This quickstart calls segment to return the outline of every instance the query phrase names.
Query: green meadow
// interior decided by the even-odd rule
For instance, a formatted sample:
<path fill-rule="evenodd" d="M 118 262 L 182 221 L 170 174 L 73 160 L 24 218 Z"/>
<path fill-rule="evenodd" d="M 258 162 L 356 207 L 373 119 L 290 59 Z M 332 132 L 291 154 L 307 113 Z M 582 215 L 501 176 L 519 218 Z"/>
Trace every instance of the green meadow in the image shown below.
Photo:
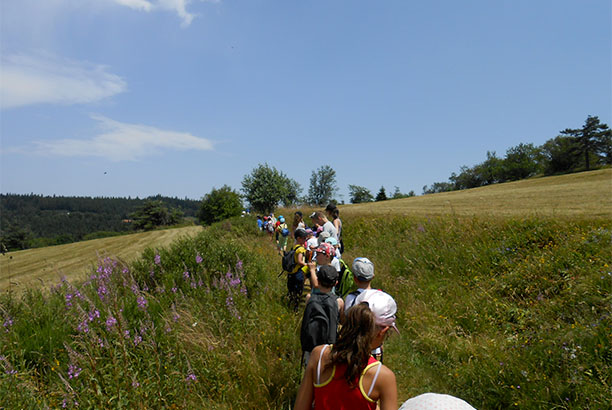
<path fill-rule="evenodd" d="M 500 190 L 520 190 L 516 183 L 494 186 L 495 195 L 480 187 L 476 195 L 499 199 L 473 200 L 474 212 L 457 212 L 471 201 L 453 207 L 448 195 L 441 194 L 359 206 L 341 206 L 346 248 L 344 259 L 350 264 L 355 256 L 368 256 L 377 268 L 373 284 L 397 298 L 399 335 L 390 336 L 385 345 L 385 362 L 396 374 L 400 402 L 429 390 L 461 397 L 479 409 L 609 409 L 612 380 L 612 223 L 610 219 L 610 172 L 585 179 L 593 196 L 571 197 L 579 186 L 542 178 L 532 195 L 543 194 L 532 207 L 509 192 L 505 204 Z M 266 235 L 256 230 L 254 217 L 226 220 L 164 247 L 150 247 L 129 263 L 110 255 L 101 258 L 83 279 L 58 281 L 51 290 L 32 287 L 20 293 L 4 290 L 0 300 L 0 408 L 127 408 L 291 409 L 300 380 L 299 316 L 284 305 L 285 277 L 279 277 L 280 259 Z M 564 203 L 571 203 L 571 211 L 561 215 Z M 556 212 L 548 212 L 539 204 L 547 202 Z"/>

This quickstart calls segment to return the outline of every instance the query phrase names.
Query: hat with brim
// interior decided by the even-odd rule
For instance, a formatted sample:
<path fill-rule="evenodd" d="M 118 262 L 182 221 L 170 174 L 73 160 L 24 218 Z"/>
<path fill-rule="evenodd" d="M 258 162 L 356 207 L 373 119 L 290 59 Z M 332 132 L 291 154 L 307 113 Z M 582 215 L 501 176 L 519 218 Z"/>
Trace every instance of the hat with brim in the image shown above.
<path fill-rule="evenodd" d="M 394 329 L 398 334 L 399 332 L 395 323 L 397 309 L 397 305 L 394 299 L 388 294 L 380 290 L 374 289 L 367 289 L 357 296 L 355 301 L 355 305 L 363 302 L 367 302 L 370 309 L 374 314 L 376 319 L 376 324 L 380 326 L 388 326 Z"/>

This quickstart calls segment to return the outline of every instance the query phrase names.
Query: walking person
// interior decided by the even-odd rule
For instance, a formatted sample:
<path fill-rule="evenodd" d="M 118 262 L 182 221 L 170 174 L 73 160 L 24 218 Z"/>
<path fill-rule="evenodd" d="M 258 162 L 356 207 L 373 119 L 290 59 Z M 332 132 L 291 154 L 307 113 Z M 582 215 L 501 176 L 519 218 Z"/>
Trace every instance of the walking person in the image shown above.
<path fill-rule="evenodd" d="M 326 211 L 328 217 L 331 221 L 336 229 L 338 233 L 337 239 L 339 243 L 340 253 L 344 253 L 344 246 L 342 238 L 342 221 L 339 217 L 339 210 L 334 203 L 327 204 Z"/>
<path fill-rule="evenodd" d="M 305 272 L 308 272 L 308 266 L 306 260 L 306 250 L 304 246 L 306 239 L 306 231 L 303 229 L 298 229 L 294 232 L 294 236 L 296 239 L 296 243 L 292 249 L 293 255 L 293 260 L 292 267 L 286 271 L 284 266 L 282 271 L 287 273 L 287 284 L 289 303 L 290 307 L 297 311 L 301 300 L 304 288 L 304 276 Z"/>
<path fill-rule="evenodd" d="M 319 287 L 313 290 L 305 308 L 302 321 L 300 335 L 300 339 L 303 355 L 303 364 L 307 363 L 309 359 L 310 353 L 314 347 L 322 344 L 333 343 L 336 341 L 337 331 L 340 315 L 339 311 L 343 302 L 341 298 L 336 297 L 332 290 L 337 283 L 338 273 L 332 266 L 328 265 L 321 267 L 316 273 L 319 285 Z"/>
<path fill-rule="evenodd" d="M 338 232 L 336 228 L 333 223 L 329 221 L 325 214 L 321 212 L 313 212 L 310 217 L 314 224 L 322 228 L 322 232 L 328 232 L 329 236 L 338 239 Z"/>
<path fill-rule="evenodd" d="M 285 219 L 281 214 L 278 219 L 278 224 L 276 228 L 277 244 L 278 250 L 281 257 L 285 253 L 287 249 L 287 245 L 289 234 L 289 230 L 287 224 L 285 223 Z"/>
<path fill-rule="evenodd" d="M 305 229 L 307 228 L 305 223 L 303 219 L 303 215 L 301 211 L 295 211 L 294 215 L 291 232 L 295 232 L 296 229 L 300 228 Z"/>
<path fill-rule="evenodd" d="M 397 410 L 397 389 L 395 375 L 391 370 L 371 356 L 370 351 L 382 343 L 390 329 L 397 330 L 395 323 L 396 303 L 387 293 L 375 290 L 368 290 L 360 295 L 355 306 L 348 312 L 346 319 L 339 333 L 337 341 L 332 345 L 327 344 L 315 347 L 312 351 L 298 393 L 294 409 L 299 410 L 347 410 L 376 409 L 378 404 L 381 410 Z"/>

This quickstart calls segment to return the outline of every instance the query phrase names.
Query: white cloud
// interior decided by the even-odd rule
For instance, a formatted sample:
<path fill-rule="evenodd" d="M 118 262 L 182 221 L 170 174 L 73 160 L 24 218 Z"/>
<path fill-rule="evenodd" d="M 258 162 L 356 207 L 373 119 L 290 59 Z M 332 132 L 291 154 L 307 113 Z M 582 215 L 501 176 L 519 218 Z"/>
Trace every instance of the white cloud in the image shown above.
<path fill-rule="evenodd" d="M 187 8 L 192 2 L 192 0 L 114 0 L 115 3 L 138 10 L 147 11 L 155 10 L 155 9 L 175 12 L 182 20 L 181 25 L 184 27 L 189 26 L 197 14 L 189 12 Z M 208 2 L 217 3 L 221 0 L 198 0 L 201 2 Z"/>
<path fill-rule="evenodd" d="M 125 91 L 126 87 L 125 81 L 117 75 L 108 72 L 106 66 L 61 58 L 50 54 L 38 53 L 40 54 L 18 54 L 2 57 L 0 75 L 0 108 L 11 108 L 28 105 L 46 103 L 64 104 L 91 103 Z"/>
<path fill-rule="evenodd" d="M 136 10 L 150 11 L 153 7 L 152 3 L 146 0 L 113 0 L 117 3 L 121 5 L 129 7 Z"/>
<path fill-rule="evenodd" d="M 144 125 L 123 123 L 101 116 L 92 116 L 92 118 L 100 123 L 102 130 L 100 134 L 88 140 L 64 139 L 53 141 L 39 141 L 34 143 L 35 147 L 26 151 L 37 154 L 51 156 L 82 157 L 99 157 L 114 161 L 131 161 L 157 154 L 164 150 L 173 150 L 182 151 L 195 150 L 206 151 L 214 149 L 213 142 L 207 139 L 197 137 L 187 133 L 164 130 Z M 24 153 L 26 149 L 20 149 Z"/>

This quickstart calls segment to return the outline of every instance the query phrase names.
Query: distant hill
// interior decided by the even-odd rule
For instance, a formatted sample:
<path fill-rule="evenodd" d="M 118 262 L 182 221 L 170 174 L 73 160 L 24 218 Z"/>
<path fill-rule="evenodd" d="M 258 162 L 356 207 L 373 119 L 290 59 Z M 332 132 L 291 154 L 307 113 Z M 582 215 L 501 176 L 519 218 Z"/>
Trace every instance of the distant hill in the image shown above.
<path fill-rule="evenodd" d="M 401 199 L 341 206 L 341 214 L 354 214 L 373 213 L 378 215 L 391 214 L 418 215 L 447 215 L 470 216 L 515 217 L 574 218 L 578 217 L 587 218 L 608 219 L 612 218 L 612 168 L 556 176 L 534 178 L 464 190 L 439 193 Z"/>
<path fill-rule="evenodd" d="M 0 194 L 0 236 L 5 236 L 10 232 L 28 236 L 30 247 L 35 247 L 75 242 L 85 239 L 89 239 L 97 233 L 103 233 L 99 236 L 107 236 L 111 233 L 119 233 L 128 232 L 133 230 L 129 221 L 130 215 L 144 204 L 148 200 L 160 200 L 169 208 L 178 208 L 183 212 L 185 217 L 195 218 L 200 202 L 195 200 L 164 197 L 160 195 L 146 198 L 67 197 L 63 196 L 22 195 L 10 194 Z"/>

